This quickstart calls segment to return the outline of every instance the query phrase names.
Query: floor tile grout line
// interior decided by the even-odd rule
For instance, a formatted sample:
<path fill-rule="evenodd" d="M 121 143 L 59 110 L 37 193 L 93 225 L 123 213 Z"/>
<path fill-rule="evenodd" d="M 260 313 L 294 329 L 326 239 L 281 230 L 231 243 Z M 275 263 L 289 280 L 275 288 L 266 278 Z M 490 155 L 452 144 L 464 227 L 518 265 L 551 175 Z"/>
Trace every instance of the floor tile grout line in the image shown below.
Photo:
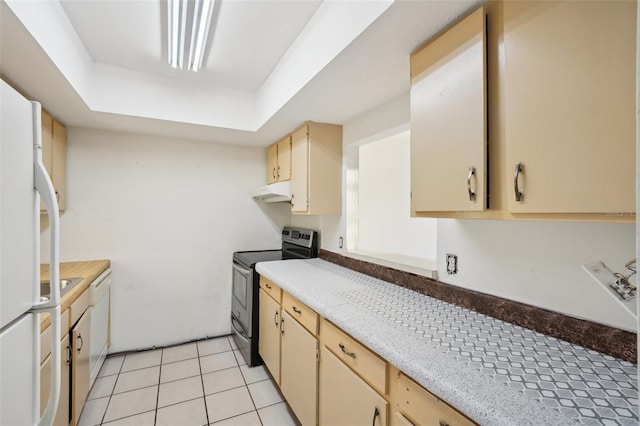
<path fill-rule="evenodd" d="M 217 423 L 231 419 L 247 414 L 255 411 L 257 415 L 257 410 L 253 409 L 255 410 L 250 410 L 242 413 L 236 414 L 232 416 L 220 419 L 213 423 L 209 423 L 209 425 L 214 425 Z"/>
<path fill-rule="evenodd" d="M 126 416 L 111 420 L 108 422 L 103 423 L 100 425 L 106 426 L 110 425 L 108 424 L 110 423 L 118 421 L 125 419 L 143 414 L 150 413 L 150 412 L 154 412 L 157 410 L 148 410 L 142 412 Z"/>
<path fill-rule="evenodd" d="M 152 364 L 154 365 L 150 365 L 138 368 L 125 371 L 122 371 L 118 374 L 124 374 L 131 373 L 146 369 L 149 368 L 158 367 L 162 364 Z"/>
<path fill-rule="evenodd" d="M 254 400 L 253 396 L 248 386 L 249 386 L 244 376 L 244 374 L 242 374 L 242 370 L 241 369 L 241 374 L 245 383 L 245 385 L 247 392 L 249 395 L 253 405 L 254 409 L 258 415 L 259 419 L 259 413 L 257 413 L 257 407 Z M 262 425 L 262 421 L 260 419 L 260 421 Z"/>
<path fill-rule="evenodd" d="M 99 424 L 103 424 L 110 404 L 113 396 L 148 388 L 154 386 L 158 386 L 158 392 L 156 396 L 156 406 L 154 412 L 154 422 L 157 422 L 157 413 L 159 409 L 159 391 L 161 385 L 196 377 L 199 376 L 197 374 L 161 383 L 162 366 L 189 360 L 198 359 L 198 366 L 200 371 L 201 385 L 203 390 L 203 394 L 207 424 L 209 424 L 209 408 L 207 405 L 207 396 L 243 387 L 247 388 L 247 392 L 249 393 L 254 409 L 223 419 L 216 420 L 217 422 L 244 415 L 253 411 L 257 415 L 261 425 L 263 424 L 257 407 L 248 386 L 269 380 L 273 381 L 272 377 L 268 377 L 249 383 L 245 374 L 242 370 L 243 365 L 247 369 L 251 368 L 246 363 L 241 365 L 238 359 L 237 349 L 234 349 L 231 343 L 231 336 L 227 336 L 227 342 L 231 349 L 204 355 L 200 354 L 200 346 L 196 344 L 196 348 L 197 356 L 168 362 L 164 362 L 164 348 L 161 348 L 161 358 L 160 365 L 153 365 L 126 371 L 123 371 L 126 359 L 128 354 L 123 355 L 123 358 L 119 368 L 118 373 L 98 377 L 102 378 L 116 376 L 116 379 L 110 393 L 106 408 L 102 414 L 102 422 Z M 129 390 L 122 392 L 116 393 L 115 390 L 121 374 L 138 371 L 147 368 L 152 368 L 159 367 L 158 378 L 158 384 Z M 206 395 L 204 388 L 204 375 L 233 369 L 234 368 L 239 368 L 244 385 L 233 387 Z M 234 359 L 235 365 L 204 373 L 202 369 L 201 358 L 222 353 L 232 352 Z M 166 407 L 200 399 L 199 397 L 167 405 Z M 259 408 L 262 409 L 287 402 L 282 400 Z M 127 416 L 121 418 L 126 418 L 150 412 L 149 410 Z M 118 419 L 112 419 L 111 421 L 120 420 Z M 132 354 L 137 354 L 140 352 L 136 352 Z"/>
<path fill-rule="evenodd" d="M 133 392 L 145 389 L 156 386 L 159 387 L 160 384 L 159 383 L 155 383 L 157 384 L 148 385 L 133 389 L 128 390 L 121 392 L 112 392 L 112 395 L 121 395 L 127 393 Z"/>
<path fill-rule="evenodd" d="M 213 392 L 207 395 L 205 390 L 205 398 L 208 396 L 215 395 L 232 390 L 234 390 L 239 389 L 243 387 L 247 387 L 247 385 L 246 384 L 242 384 L 244 385 L 236 386 L 226 389 Z"/>
<path fill-rule="evenodd" d="M 202 387 L 204 404 L 205 408 L 206 424 L 209 425 L 210 423 L 208 409 L 207 402 L 206 393 L 204 385 L 203 373 L 202 372 L 202 367 L 200 359 L 200 349 L 199 345 L 196 345 L 196 351 L 198 355 L 198 367 L 199 367 L 201 383 Z"/>
<path fill-rule="evenodd" d="M 136 413 L 115 419 L 112 419 L 108 422 L 104 422 L 104 418 L 106 415 L 106 413 L 111 402 L 112 397 L 126 393 L 132 392 L 140 390 L 147 389 L 153 387 L 158 387 L 158 392 L 159 390 L 159 385 L 150 385 L 152 386 L 147 386 L 142 388 L 136 389 L 130 391 L 119 393 L 112 393 L 112 394 L 108 396 L 109 400 L 106 408 L 103 415 L 103 420 L 101 424 L 107 423 L 122 419 L 123 418 L 131 417 L 137 415 L 142 414 L 153 411 L 157 411 L 155 410 L 148 410 L 137 413 Z"/>
<path fill-rule="evenodd" d="M 160 361 L 160 365 L 158 375 L 158 390 L 156 396 L 156 404 L 154 418 L 154 426 L 157 422 L 158 410 L 159 401 L 160 389 L 160 384 L 162 372 L 162 361 L 164 353 L 164 349 L 162 349 L 161 352 Z"/>
<path fill-rule="evenodd" d="M 104 422 L 111 400 L 112 397 L 120 375 L 120 373 L 124 365 L 124 362 L 126 358 L 126 354 L 122 359 L 122 362 L 118 371 L 117 376 L 110 394 L 109 395 L 109 399 L 106 406 L 104 411 L 102 414 L 101 420 L 99 424 L 102 425 Z"/>

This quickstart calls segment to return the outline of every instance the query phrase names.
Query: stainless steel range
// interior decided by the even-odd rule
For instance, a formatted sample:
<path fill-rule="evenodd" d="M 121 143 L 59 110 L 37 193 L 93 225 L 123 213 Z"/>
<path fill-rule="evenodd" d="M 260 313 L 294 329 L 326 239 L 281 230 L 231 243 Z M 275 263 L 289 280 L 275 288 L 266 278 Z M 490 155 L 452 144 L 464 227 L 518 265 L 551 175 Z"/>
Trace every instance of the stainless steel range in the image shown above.
<path fill-rule="evenodd" d="M 317 257 L 319 244 L 317 232 L 313 230 L 289 227 L 285 227 L 282 232 L 282 248 L 277 250 L 248 251 L 234 252 L 233 257 L 233 271 L 232 304 L 231 319 L 233 336 L 236 343 L 249 366 L 255 366 L 263 363 L 258 353 L 259 282 L 259 278 L 254 265 L 259 262 L 292 259 L 305 259 Z"/>

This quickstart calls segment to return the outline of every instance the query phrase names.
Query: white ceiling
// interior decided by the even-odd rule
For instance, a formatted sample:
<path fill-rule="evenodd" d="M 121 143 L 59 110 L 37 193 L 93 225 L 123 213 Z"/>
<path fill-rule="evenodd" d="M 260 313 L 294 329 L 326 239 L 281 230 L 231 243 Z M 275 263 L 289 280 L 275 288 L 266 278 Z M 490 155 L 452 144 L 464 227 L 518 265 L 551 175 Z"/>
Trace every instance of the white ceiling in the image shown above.
<path fill-rule="evenodd" d="M 27 96 L 38 100 L 62 122 L 71 126 L 92 127 L 247 145 L 266 146 L 307 120 L 344 124 L 364 113 L 407 92 L 409 87 L 409 53 L 476 6 L 483 0 L 460 1 L 400 0 L 345 1 L 218 0 L 214 11 L 213 26 L 205 69 L 198 73 L 172 69 L 167 63 L 164 17 L 166 5 L 160 0 L 128 1 L 110 0 L 56 0 L 40 1 L 0 0 L 0 74 Z"/>
<path fill-rule="evenodd" d="M 209 40 L 209 50 L 201 70 L 197 73 L 174 69 L 167 62 L 167 52 L 166 5 L 166 1 L 149 0 L 137 1 L 117 0 L 113 1 L 61 0 L 63 8 L 91 58 L 96 62 L 167 77 L 188 80 L 219 87 L 254 92 L 258 90 L 287 50 L 303 29 L 321 4 L 320 0 L 296 1 L 257 1 L 253 0 L 233 1 L 219 1 L 215 3 Z"/>

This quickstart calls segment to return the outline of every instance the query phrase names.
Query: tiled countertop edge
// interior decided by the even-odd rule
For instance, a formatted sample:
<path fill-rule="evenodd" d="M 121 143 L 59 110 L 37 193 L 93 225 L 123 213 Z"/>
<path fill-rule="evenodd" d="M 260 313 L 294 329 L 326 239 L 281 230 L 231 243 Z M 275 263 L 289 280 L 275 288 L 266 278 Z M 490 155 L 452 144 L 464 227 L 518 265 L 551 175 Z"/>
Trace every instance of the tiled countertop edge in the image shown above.
<path fill-rule="evenodd" d="M 429 296 L 447 302 L 514 324 L 588 348 L 637 364 L 637 334 L 585 320 L 575 318 L 559 313 L 440 282 L 432 279 L 368 262 L 343 256 L 337 253 L 320 249 L 319 258 Z"/>

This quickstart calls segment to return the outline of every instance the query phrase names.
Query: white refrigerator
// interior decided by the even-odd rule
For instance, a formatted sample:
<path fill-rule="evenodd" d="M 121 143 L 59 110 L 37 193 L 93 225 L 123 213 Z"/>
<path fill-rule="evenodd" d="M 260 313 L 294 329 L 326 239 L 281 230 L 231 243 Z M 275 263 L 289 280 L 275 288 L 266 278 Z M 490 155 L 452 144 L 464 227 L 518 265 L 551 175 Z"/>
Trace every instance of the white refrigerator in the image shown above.
<path fill-rule="evenodd" d="M 0 426 L 52 425 L 58 403 L 60 384 L 60 356 L 59 227 L 58 207 L 52 183 L 42 163 L 41 112 L 40 104 L 29 101 L 0 79 L 1 88 L 0 95 Z M 52 314 L 51 385 L 47 406 L 41 418 L 40 413 L 40 377 L 40 315 L 43 311 Z M 49 215 L 51 238 L 51 255 L 50 264 L 52 288 L 49 300 L 40 301 L 40 212 L 38 193 L 43 197 Z"/>

